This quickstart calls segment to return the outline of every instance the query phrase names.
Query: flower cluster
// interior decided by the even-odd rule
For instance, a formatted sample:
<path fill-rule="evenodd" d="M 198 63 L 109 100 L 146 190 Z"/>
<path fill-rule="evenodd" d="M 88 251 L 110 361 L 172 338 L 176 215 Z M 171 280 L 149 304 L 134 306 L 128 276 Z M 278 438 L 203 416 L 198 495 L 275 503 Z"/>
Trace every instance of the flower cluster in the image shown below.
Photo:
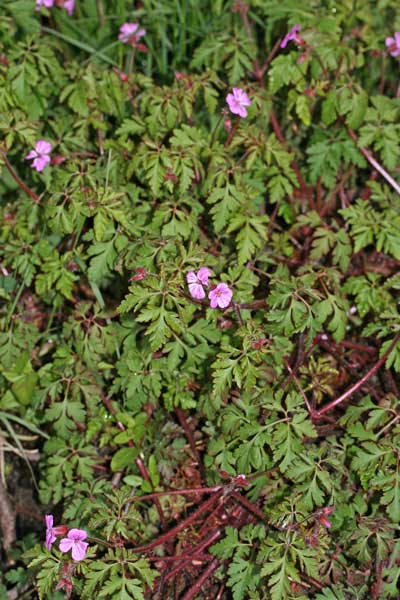
<path fill-rule="evenodd" d="M 204 288 L 209 286 L 208 280 L 212 272 L 206 267 L 201 267 L 197 273 L 197 275 L 193 270 L 187 273 L 186 278 L 188 285 L 189 291 L 192 297 L 200 300 L 205 298 L 206 294 Z M 208 294 L 208 298 L 210 301 L 211 308 L 227 308 L 230 304 L 232 299 L 233 293 L 226 283 L 219 283 L 218 285 L 211 288 Z"/>
<path fill-rule="evenodd" d="M 400 56 L 400 32 L 395 32 L 393 37 L 387 37 L 385 40 L 385 44 L 388 49 L 389 54 L 394 57 Z"/>
<path fill-rule="evenodd" d="M 46 539 L 45 544 L 47 549 L 50 550 L 58 535 L 63 535 L 67 534 L 67 536 L 61 539 L 59 545 L 60 551 L 64 553 L 71 551 L 72 559 L 79 562 L 85 558 L 88 546 L 88 543 L 83 541 L 87 538 L 87 532 L 84 530 L 74 528 L 69 530 L 66 526 L 62 525 L 57 527 L 53 527 L 54 520 L 53 515 L 45 515 L 46 531 Z"/>
<path fill-rule="evenodd" d="M 36 10 L 39 10 L 43 6 L 47 8 L 51 8 L 55 5 L 65 9 L 70 17 L 72 16 L 75 6 L 75 0 L 36 0 Z"/>

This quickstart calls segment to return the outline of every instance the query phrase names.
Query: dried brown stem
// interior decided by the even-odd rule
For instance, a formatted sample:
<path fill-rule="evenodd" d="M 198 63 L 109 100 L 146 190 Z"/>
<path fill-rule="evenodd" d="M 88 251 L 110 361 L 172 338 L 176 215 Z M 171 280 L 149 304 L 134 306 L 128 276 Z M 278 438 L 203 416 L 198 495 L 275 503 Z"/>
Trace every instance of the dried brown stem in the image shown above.
<path fill-rule="evenodd" d="M 5 487 L 0 478 L 0 529 L 2 533 L 2 544 L 5 552 L 8 553 L 16 540 L 16 524 L 15 526 L 16 517 L 9 496 Z"/>

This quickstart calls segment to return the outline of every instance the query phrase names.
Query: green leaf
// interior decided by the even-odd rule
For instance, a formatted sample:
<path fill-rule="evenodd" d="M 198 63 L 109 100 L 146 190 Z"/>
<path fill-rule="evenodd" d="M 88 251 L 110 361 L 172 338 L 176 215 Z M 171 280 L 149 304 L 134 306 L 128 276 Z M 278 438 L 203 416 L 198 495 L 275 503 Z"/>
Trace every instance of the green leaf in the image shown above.
<path fill-rule="evenodd" d="M 135 447 L 128 447 L 126 448 L 120 448 L 113 456 L 111 463 L 111 468 L 113 472 L 118 471 L 130 466 L 133 466 L 135 458 L 139 455 L 139 448 Z"/>

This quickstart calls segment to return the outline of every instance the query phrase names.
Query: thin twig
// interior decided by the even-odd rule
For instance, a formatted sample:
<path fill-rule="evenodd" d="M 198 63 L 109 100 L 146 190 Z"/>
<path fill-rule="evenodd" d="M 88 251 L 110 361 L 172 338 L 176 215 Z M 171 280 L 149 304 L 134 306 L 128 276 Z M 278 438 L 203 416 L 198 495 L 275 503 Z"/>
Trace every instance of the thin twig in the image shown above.
<path fill-rule="evenodd" d="M 0 481 L 0 529 L 2 533 L 2 544 L 7 555 L 16 540 L 16 517 L 15 512 L 12 507 L 11 501 L 6 489 L 1 480 Z"/>

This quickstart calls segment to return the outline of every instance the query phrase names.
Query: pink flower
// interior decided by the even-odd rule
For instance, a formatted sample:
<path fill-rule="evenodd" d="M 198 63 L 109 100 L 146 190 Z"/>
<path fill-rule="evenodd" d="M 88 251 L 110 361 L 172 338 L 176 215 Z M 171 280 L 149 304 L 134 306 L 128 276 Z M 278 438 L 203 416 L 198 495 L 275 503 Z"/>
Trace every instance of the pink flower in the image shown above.
<path fill-rule="evenodd" d="M 36 0 L 36 4 L 35 9 L 39 11 L 41 6 L 45 6 L 46 8 L 50 8 L 53 6 L 54 2 L 54 0 Z"/>
<path fill-rule="evenodd" d="M 386 38 L 385 43 L 385 44 L 388 49 L 389 54 L 394 57 L 400 56 L 400 32 L 395 32 L 393 38 L 391 37 Z"/>
<path fill-rule="evenodd" d="M 232 292 L 226 283 L 219 283 L 215 288 L 210 291 L 208 297 L 210 300 L 210 305 L 212 309 L 217 307 L 224 308 L 228 307 L 231 301 L 233 293 Z"/>
<path fill-rule="evenodd" d="M 73 560 L 80 561 L 84 559 L 86 555 L 88 543 L 81 541 L 87 538 L 87 532 L 84 530 L 74 528 L 69 531 L 66 538 L 61 539 L 59 546 L 60 551 L 65 553 L 72 549 L 72 556 Z"/>
<path fill-rule="evenodd" d="M 121 42 L 134 44 L 146 33 L 145 29 L 139 29 L 139 23 L 124 23 L 120 28 L 120 32 L 118 38 Z"/>
<path fill-rule="evenodd" d="M 280 45 L 280 48 L 285 48 L 289 41 L 294 41 L 300 45 L 304 45 L 304 40 L 299 36 L 297 35 L 301 28 L 300 24 L 295 24 L 292 28 L 285 36 L 282 41 Z"/>
<path fill-rule="evenodd" d="M 205 298 L 205 292 L 202 285 L 208 286 L 208 279 L 211 274 L 211 270 L 206 267 L 201 267 L 197 273 L 197 276 L 193 271 L 187 272 L 186 278 L 188 285 L 189 291 L 192 297 L 197 299 L 201 299 Z"/>
<path fill-rule="evenodd" d="M 52 545 L 56 539 L 56 535 L 64 535 L 68 530 L 67 526 L 62 525 L 57 527 L 53 527 L 54 520 L 53 515 L 45 515 L 46 531 L 46 539 L 45 544 L 47 549 L 50 551 Z"/>
<path fill-rule="evenodd" d="M 67 12 L 69 16 L 72 16 L 75 6 L 75 0 L 62 0 L 60 6 L 64 8 Z"/>
<path fill-rule="evenodd" d="M 226 98 L 228 105 L 230 111 L 234 114 L 236 114 L 243 118 L 247 116 L 247 111 L 245 107 L 250 106 L 251 102 L 248 96 L 243 90 L 239 88 L 233 87 L 232 90 L 233 93 L 228 94 Z"/>
<path fill-rule="evenodd" d="M 35 149 L 30 151 L 28 155 L 24 159 L 29 160 L 33 159 L 32 167 L 39 172 L 43 170 L 50 161 L 51 160 L 49 154 L 52 150 L 52 146 L 50 143 L 43 140 L 39 140 L 35 145 Z"/>

